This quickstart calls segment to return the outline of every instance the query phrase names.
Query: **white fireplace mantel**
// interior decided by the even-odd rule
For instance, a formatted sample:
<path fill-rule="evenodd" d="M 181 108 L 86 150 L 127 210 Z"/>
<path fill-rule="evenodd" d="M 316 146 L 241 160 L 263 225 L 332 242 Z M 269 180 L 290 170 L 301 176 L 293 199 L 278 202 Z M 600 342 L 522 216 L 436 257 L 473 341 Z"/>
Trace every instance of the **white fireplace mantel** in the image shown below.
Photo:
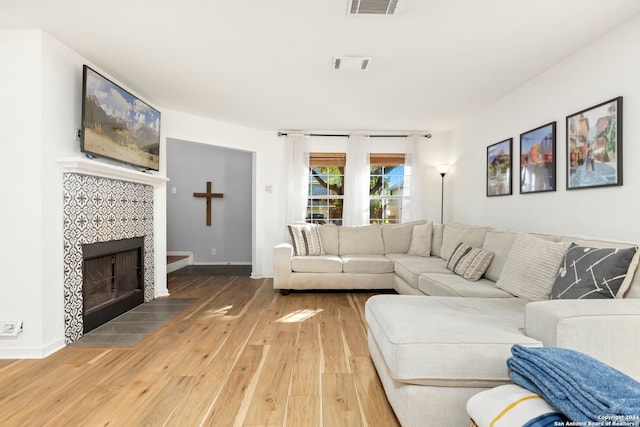
<path fill-rule="evenodd" d="M 101 177 L 155 186 L 170 181 L 166 177 L 129 169 L 93 160 L 73 157 L 74 158 L 62 158 L 57 160 L 57 163 L 61 165 L 64 171 L 74 173 Z"/>

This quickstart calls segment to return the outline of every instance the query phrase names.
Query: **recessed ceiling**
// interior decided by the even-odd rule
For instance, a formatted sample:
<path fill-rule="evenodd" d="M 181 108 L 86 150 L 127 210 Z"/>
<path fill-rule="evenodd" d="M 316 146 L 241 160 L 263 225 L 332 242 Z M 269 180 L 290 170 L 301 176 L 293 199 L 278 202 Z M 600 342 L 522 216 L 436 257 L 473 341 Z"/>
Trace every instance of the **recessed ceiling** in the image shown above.
<path fill-rule="evenodd" d="M 41 28 L 92 62 L 99 70 L 127 85 L 154 106 L 259 129 L 352 130 L 392 131 L 401 130 L 446 130 L 458 125 L 475 112 L 482 109 L 640 12 L 638 0 L 480 0 L 403 0 L 392 15 L 349 15 L 347 0 L 298 1 L 230 0 L 192 0 L 148 2 L 121 0 L 97 3 L 84 0 L 0 0 L 0 28 Z M 374 58 L 374 65 L 365 73 L 340 73 L 327 66 L 337 56 L 360 56 Z"/>

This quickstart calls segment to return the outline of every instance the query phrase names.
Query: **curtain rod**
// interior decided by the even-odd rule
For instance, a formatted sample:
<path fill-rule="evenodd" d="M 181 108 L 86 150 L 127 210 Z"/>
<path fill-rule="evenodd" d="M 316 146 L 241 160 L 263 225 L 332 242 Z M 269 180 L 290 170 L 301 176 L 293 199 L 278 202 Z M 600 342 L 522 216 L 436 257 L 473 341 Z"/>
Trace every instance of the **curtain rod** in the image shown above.
<path fill-rule="evenodd" d="M 348 134 L 333 134 L 311 133 L 304 133 L 304 135 L 312 136 L 327 137 L 348 137 L 352 135 Z M 403 137 L 408 137 L 411 135 L 403 134 L 392 135 L 384 134 L 378 135 L 372 134 L 374 135 L 366 135 L 366 136 L 379 138 L 390 137 L 396 137 L 394 138 Z M 279 136 L 288 136 L 288 132 L 280 132 L 280 131 L 276 134 Z M 431 138 L 431 134 L 419 135 L 427 138 Z"/>

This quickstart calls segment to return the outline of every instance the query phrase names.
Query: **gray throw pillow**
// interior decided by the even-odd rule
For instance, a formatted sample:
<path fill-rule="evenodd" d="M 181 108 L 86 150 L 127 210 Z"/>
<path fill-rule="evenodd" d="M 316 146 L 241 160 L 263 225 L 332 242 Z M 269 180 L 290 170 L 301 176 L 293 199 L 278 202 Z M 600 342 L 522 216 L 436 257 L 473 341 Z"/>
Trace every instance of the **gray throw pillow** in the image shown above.
<path fill-rule="evenodd" d="M 617 248 L 597 248 L 581 246 L 572 243 L 564 258 L 552 289 L 551 299 L 598 299 L 622 297 L 628 286 L 622 286 L 633 278 L 633 271 L 628 271 L 638 248 L 634 247 L 625 249 Z"/>

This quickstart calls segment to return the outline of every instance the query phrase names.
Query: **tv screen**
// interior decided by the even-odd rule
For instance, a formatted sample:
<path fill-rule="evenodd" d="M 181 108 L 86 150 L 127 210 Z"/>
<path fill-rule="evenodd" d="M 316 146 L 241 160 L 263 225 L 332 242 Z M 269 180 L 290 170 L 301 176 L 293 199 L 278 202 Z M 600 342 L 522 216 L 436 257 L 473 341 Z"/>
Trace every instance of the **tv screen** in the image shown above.
<path fill-rule="evenodd" d="M 83 91 L 82 114 L 81 147 L 82 152 L 123 162 L 132 165 L 148 169 L 159 170 L 160 124 L 160 112 L 84 64 L 83 71 Z"/>

